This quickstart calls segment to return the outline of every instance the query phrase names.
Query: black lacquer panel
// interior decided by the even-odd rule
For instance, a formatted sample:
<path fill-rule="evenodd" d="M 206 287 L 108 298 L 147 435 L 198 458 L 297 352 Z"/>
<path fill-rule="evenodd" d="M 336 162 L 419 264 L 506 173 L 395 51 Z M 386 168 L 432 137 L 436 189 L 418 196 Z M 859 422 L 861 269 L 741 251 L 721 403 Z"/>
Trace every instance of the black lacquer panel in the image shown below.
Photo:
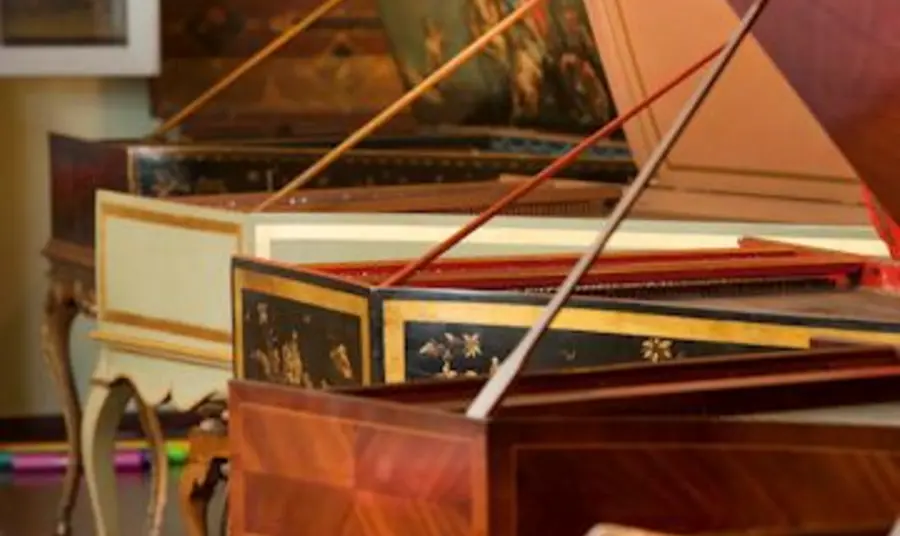
<path fill-rule="evenodd" d="M 645 361 L 655 362 L 715 355 L 725 355 L 775 350 L 780 348 L 751 345 L 580 331 L 551 330 L 542 339 L 535 350 L 528 367 L 528 372 L 587 368 Z M 458 324 L 409 322 L 405 324 L 406 375 L 408 380 L 488 374 L 508 356 L 525 335 L 526 328 Z"/>
<path fill-rule="evenodd" d="M 208 194 L 272 191 L 281 188 L 315 162 L 322 153 L 317 152 L 295 156 L 247 155 L 224 153 L 220 155 L 175 155 L 163 153 L 140 155 L 134 163 L 136 193 L 143 196 L 157 197 L 173 195 Z M 492 179 L 503 173 L 530 175 L 538 172 L 550 162 L 549 157 L 524 157 L 512 155 L 438 157 L 410 154 L 404 156 L 350 155 L 333 165 L 309 184 L 310 188 L 351 187 L 471 181 Z M 621 183 L 627 180 L 634 168 L 626 161 L 594 161 L 575 162 L 567 172 L 567 177 L 609 183 Z"/>
<path fill-rule="evenodd" d="M 362 342 L 360 338 L 361 319 L 356 316 L 249 290 L 242 290 L 243 310 L 242 326 L 243 332 L 242 353 L 244 376 L 249 379 L 288 384 L 311 388 L 360 385 L 365 382 Z"/>

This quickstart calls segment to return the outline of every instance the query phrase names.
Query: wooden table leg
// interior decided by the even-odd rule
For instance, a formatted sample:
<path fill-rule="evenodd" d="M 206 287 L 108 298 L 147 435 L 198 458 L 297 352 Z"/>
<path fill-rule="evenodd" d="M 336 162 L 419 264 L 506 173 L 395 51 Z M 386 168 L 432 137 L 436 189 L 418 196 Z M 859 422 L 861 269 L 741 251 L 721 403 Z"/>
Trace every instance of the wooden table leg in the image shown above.
<path fill-rule="evenodd" d="M 208 532 L 207 511 L 214 491 L 221 478 L 220 466 L 228 457 L 227 433 L 223 427 L 212 429 L 197 427 L 189 433 L 189 459 L 183 469 L 180 482 L 179 496 L 188 536 L 207 536 Z"/>
<path fill-rule="evenodd" d="M 71 530 L 70 519 L 83 475 L 80 434 L 82 414 L 71 365 L 69 337 L 72 324 L 78 312 L 78 306 L 72 284 L 64 281 L 52 280 L 44 305 L 44 315 L 41 330 L 42 355 L 50 371 L 60 397 L 69 447 L 69 460 L 64 478 L 62 495 L 58 508 L 54 532 L 55 536 L 68 536 Z"/>

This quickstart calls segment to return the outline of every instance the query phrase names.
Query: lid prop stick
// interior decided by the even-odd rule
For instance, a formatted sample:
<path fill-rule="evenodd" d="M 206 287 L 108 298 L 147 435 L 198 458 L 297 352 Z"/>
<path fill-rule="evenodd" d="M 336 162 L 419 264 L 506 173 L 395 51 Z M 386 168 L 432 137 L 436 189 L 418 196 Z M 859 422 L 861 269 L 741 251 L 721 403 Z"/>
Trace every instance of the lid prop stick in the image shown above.
<path fill-rule="evenodd" d="M 744 17 L 740 26 L 731 38 L 715 63 L 648 160 L 622 197 L 598 234 L 594 242 L 576 264 L 542 312 L 540 316 L 504 362 L 483 387 L 467 409 L 466 416 L 472 419 L 484 419 L 490 416 L 503 400 L 509 388 L 524 368 L 532 351 L 575 289 L 576 285 L 602 251 L 617 228 L 641 194 L 731 61 L 740 45 L 749 34 L 769 0 L 757 0 Z"/>
<path fill-rule="evenodd" d="M 626 123 L 694 74 L 718 55 L 725 48 L 723 44 L 709 53 L 640 102 L 581 141 L 567 152 L 555 160 L 527 181 L 523 183 L 471 220 L 449 237 L 381 282 L 378 287 L 385 288 L 401 284 L 458 244 L 472 233 L 487 223 L 506 208 L 551 179 L 572 163 L 584 152 L 619 129 Z"/>
<path fill-rule="evenodd" d="M 409 105 L 461 67 L 470 59 L 479 53 L 494 39 L 518 22 L 545 0 L 526 0 L 494 26 L 488 30 L 448 61 L 429 75 L 422 81 L 335 147 L 277 192 L 254 208 L 254 212 L 262 212 L 277 203 L 296 189 L 305 185 L 346 152 L 397 115 Z"/>
<path fill-rule="evenodd" d="M 286 30 L 249 58 L 243 62 L 162 124 L 146 137 L 151 139 L 159 138 L 180 125 L 187 119 L 192 116 L 210 101 L 220 94 L 249 71 L 270 57 L 330 11 L 341 4 L 345 0 L 326 0 L 305 17 Z"/>

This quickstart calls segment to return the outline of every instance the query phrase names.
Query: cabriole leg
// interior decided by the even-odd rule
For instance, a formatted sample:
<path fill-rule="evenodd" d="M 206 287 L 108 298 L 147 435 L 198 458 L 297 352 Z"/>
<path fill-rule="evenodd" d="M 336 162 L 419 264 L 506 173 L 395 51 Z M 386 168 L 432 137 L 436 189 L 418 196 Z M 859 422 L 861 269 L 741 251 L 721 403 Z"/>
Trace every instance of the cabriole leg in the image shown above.
<path fill-rule="evenodd" d="M 57 280 L 52 280 L 44 305 L 44 314 L 41 330 L 42 355 L 52 377 L 60 397 L 69 448 L 69 460 L 64 477 L 62 495 L 58 509 L 54 532 L 54 536 L 68 536 L 71 532 L 71 513 L 76 501 L 83 473 L 81 454 L 80 430 L 82 416 L 71 364 L 69 339 L 71 327 L 78 310 L 71 284 Z"/>
<path fill-rule="evenodd" d="M 135 394 L 132 384 L 126 381 L 117 381 L 110 384 L 95 382 L 92 386 L 85 406 L 81 437 L 84 449 L 83 456 L 85 475 L 95 522 L 96 536 L 116 536 L 120 534 L 118 520 L 116 480 L 114 463 L 116 434 L 126 407 Z"/>
<path fill-rule="evenodd" d="M 138 405 L 138 413 L 144 433 L 147 438 L 152 455 L 151 496 L 148 506 L 147 532 L 148 536 L 159 536 L 161 532 L 164 512 L 167 501 L 168 479 L 168 457 L 166 452 L 164 435 L 156 408 L 148 404 L 138 394 L 135 398 Z"/>

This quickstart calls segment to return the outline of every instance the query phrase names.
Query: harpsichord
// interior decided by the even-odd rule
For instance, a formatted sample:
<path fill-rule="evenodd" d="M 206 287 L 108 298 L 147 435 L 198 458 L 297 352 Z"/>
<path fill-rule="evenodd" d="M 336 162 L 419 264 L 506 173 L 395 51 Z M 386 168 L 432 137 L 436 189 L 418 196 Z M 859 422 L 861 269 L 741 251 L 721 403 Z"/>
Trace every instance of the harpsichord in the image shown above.
<path fill-rule="evenodd" d="M 894 261 L 750 238 L 734 249 L 612 255 L 597 260 L 577 288 L 577 294 L 544 338 L 531 361 L 532 370 L 561 367 L 577 369 L 631 360 L 664 360 L 766 349 L 807 347 L 812 336 L 825 336 L 892 343 L 898 342 L 897 266 Z M 383 281 L 403 267 L 403 263 L 366 263 L 301 267 L 245 258 L 234 260 L 236 368 L 240 376 L 280 382 L 289 381 L 281 369 L 274 367 L 268 346 L 311 339 L 309 348 L 340 346 L 339 334 L 362 329 L 371 336 L 354 338 L 356 346 L 343 345 L 351 361 L 373 373 L 368 380 L 394 382 L 426 377 L 490 373 L 507 355 L 547 301 L 546 293 L 559 286 L 576 257 L 520 258 L 438 261 L 398 285 L 382 285 Z M 314 310 L 329 310 L 328 301 L 339 295 L 360 303 L 359 308 L 329 329 L 305 329 L 301 318 L 315 319 Z M 274 288 L 288 288 L 288 281 L 329 291 L 321 293 L 279 293 L 280 325 L 261 327 L 257 315 Z M 316 364 L 327 382 L 339 377 L 321 352 L 300 352 Z M 785 77 L 812 76 L 819 82 L 805 81 L 809 87 L 826 87 L 825 70 L 798 70 Z M 876 195 L 885 193 L 883 174 L 861 174 Z M 776 3 L 760 22 L 763 32 L 769 32 L 782 8 Z M 240 283 L 267 277 L 286 282 L 268 284 L 269 292 Z M 886 159 L 872 143 L 867 154 L 872 161 L 860 173 Z M 587 6 L 594 15 L 618 2 L 600 0 Z M 749 39 L 745 45 L 758 52 L 768 46 L 765 34 L 759 40 Z M 732 65 L 739 70 L 747 56 L 736 54 Z M 890 47 L 890 43 L 868 42 L 871 48 Z M 724 1 L 714 8 L 732 10 Z M 713 90 L 707 103 L 717 104 Z M 782 67 L 776 54 L 774 66 Z M 840 250 L 839 240 L 830 245 Z"/>
<path fill-rule="evenodd" d="M 473 265 L 455 260 L 418 277 L 425 289 L 430 278 L 470 321 L 488 309 L 495 313 L 483 325 L 485 331 L 511 323 L 515 301 L 559 285 L 551 301 L 522 315 L 525 326 L 494 376 L 471 392 L 458 382 L 401 385 L 339 391 L 300 389 L 243 381 L 231 383 L 231 530 L 236 534 L 280 534 L 289 526 L 350 535 L 403 534 L 504 535 L 582 535 L 597 523 L 618 523 L 669 532 L 798 532 L 859 534 L 888 533 L 900 505 L 896 418 L 897 386 L 896 345 L 869 350 L 843 341 L 830 348 L 767 356 L 743 356 L 640 366 L 641 372 L 605 369 L 591 373 L 520 377 L 524 363 L 540 361 L 555 333 L 571 326 L 590 306 L 583 296 L 565 305 L 570 292 L 632 291 L 627 260 L 610 256 L 593 263 L 619 222 L 614 219 L 569 273 L 572 257 L 550 278 L 526 259 L 494 259 L 494 273 L 473 277 L 487 285 L 498 280 L 503 292 L 446 287 L 446 280 L 460 280 Z M 761 242 L 747 243 L 747 250 L 697 255 L 707 266 L 661 267 L 667 254 L 646 255 L 632 268 L 669 282 L 662 301 L 595 299 L 611 308 L 678 304 L 685 289 L 694 301 L 698 290 L 731 293 L 741 289 L 708 283 L 729 273 L 764 302 L 736 305 L 705 331 L 692 323 L 678 324 L 685 315 L 657 315 L 659 325 L 672 324 L 683 337 L 727 337 L 742 331 L 777 344 L 778 334 L 741 315 L 775 315 L 767 285 L 800 283 L 854 294 L 866 286 L 867 273 L 880 279 L 881 294 L 894 292 L 892 263 Z M 418 305 L 409 287 L 370 289 L 359 283 L 380 267 L 375 265 L 335 278 L 338 268 L 304 271 L 321 280 L 320 287 L 297 285 L 298 296 L 313 297 L 325 287 L 345 294 L 320 303 L 331 314 L 355 309 L 396 330 L 397 317 L 388 313 L 392 300 L 417 305 L 424 316 L 440 310 L 434 301 Z M 632 188 L 613 218 L 621 217 L 654 170 L 758 17 L 795 36 L 801 18 L 773 8 L 791 6 L 790 2 L 756 0 L 716 66 Z M 806 3 L 803 11 L 849 36 L 869 24 L 873 36 L 897 22 L 891 9 L 848 9 L 829 19 L 836 2 Z M 825 293 L 797 308 L 811 314 L 781 314 L 781 328 L 794 329 L 809 319 L 855 323 L 867 315 L 841 296 Z M 282 344 L 258 307 L 259 336 L 294 375 L 307 374 L 302 326 L 313 313 L 298 314 L 289 340 Z M 461 360 L 484 356 L 482 337 L 469 333 L 430 340 L 421 349 L 440 359 L 455 350 Z M 624 329 L 640 325 L 632 315 L 610 315 L 575 328 Z M 350 369 L 346 344 L 323 358 L 339 373 Z M 864 40 L 868 61 L 891 46 L 889 40 Z M 788 261 L 779 274 L 764 275 L 767 253 Z M 876 195 L 886 195 L 880 178 L 858 170 Z M 708 318 L 728 310 L 723 304 L 704 304 L 695 309 Z M 791 48 L 798 66 L 810 62 L 813 49 Z M 863 72 L 880 78 L 894 66 L 886 53 L 880 68 Z M 795 332 L 807 347 L 816 329 L 806 326 Z M 611 345 L 595 342 L 588 352 L 601 356 Z M 890 303 L 872 319 L 884 321 L 896 307 Z M 843 363 L 822 360 L 822 352 L 843 354 Z M 880 336 L 896 337 L 897 328 L 884 325 Z M 829 79 L 818 77 L 813 86 L 829 89 Z M 377 344 L 369 351 L 375 363 L 380 354 Z M 605 265 L 608 279 L 595 278 Z M 870 159 L 888 158 L 870 150 Z M 826 317 L 836 305 L 840 316 Z"/>

